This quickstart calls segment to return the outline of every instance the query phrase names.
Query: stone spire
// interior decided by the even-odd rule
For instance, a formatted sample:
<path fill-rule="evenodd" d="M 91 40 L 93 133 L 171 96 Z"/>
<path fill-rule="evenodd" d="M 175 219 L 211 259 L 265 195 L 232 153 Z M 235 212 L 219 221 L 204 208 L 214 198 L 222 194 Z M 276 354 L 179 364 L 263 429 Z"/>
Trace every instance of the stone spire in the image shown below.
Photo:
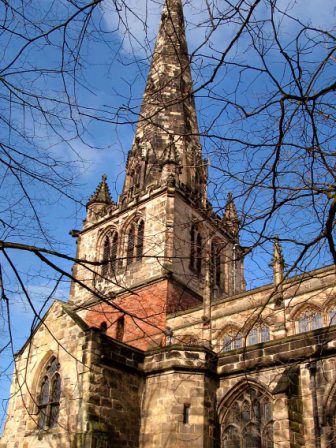
<path fill-rule="evenodd" d="M 235 204 L 233 198 L 232 194 L 233 193 L 229 192 L 227 198 L 227 202 L 225 208 L 224 216 L 224 220 L 225 224 L 232 235 L 236 236 L 238 235 L 239 227 L 239 220 Z"/>
<path fill-rule="evenodd" d="M 113 203 L 107 183 L 107 176 L 103 175 L 101 181 L 97 187 L 94 193 L 89 200 L 87 204 L 87 207 L 94 204 L 103 204 L 108 205 Z"/>
<path fill-rule="evenodd" d="M 192 92 L 192 80 L 186 40 L 183 13 L 181 0 L 165 0 L 161 21 L 144 95 L 133 146 L 130 152 L 123 194 L 127 194 L 135 183 L 131 178 L 135 172 L 141 172 L 141 178 L 139 182 L 139 189 L 144 188 L 148 185 L 162 182 L 161 171 L 167 156 L 172 157 L 167 148 L 171 147 L 172 138 L 174 143 L 174 151 L 181 164 L 181 169 L 178 175 L 178 180 L 194 191 L 206 190 L 202 186 L 206 185 L 206 169 L 202 156 L 194 98 Z"/>

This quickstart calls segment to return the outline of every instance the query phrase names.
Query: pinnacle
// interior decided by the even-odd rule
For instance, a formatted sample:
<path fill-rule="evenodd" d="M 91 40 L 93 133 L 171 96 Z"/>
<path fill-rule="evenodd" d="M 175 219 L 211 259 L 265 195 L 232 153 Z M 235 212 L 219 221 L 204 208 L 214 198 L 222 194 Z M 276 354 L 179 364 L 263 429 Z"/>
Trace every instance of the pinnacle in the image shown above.
<path fill-rule="evenodd" d="M 226 203 L 224 216 L 226 221 L 237 222 L 238 224 L 238 216 L 235 204 L 233 198 L 233 196 L 231 192 L 229 192 L 227 196 L 227 201 Z"/>
<path fill-rule="evenodd" d="M 276 262 L 281 263 L 283 264 L 284 262 L 281 245 L 279 241 L 279 237 L 277 234 L 274 238 L 274 242 L 273 257 L 273 263 Z"/>
<path fill-rule="evenodd" d="M 88 205 L 90 205 L 94 203 L 98 203 L 111 204 L 113 203 L 107 182 L 107 176 L 103 175 L 101 181 L 97 187 L 94 193 L 91 197 L 87 204 Z"/>

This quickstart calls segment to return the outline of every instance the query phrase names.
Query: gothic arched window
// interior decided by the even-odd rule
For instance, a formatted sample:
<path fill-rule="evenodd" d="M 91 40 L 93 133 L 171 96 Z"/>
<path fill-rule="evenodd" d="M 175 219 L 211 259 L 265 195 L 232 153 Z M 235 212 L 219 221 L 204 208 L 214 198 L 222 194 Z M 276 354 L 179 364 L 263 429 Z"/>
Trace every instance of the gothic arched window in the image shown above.
<path fill-rule="evenodd" d="M 240 334 L 239 330 L 233 327 L 231 327 L 225 330 L 222 340 L 222 350 L 225 352 L 232 351 L 230 350 L 238 349 L 242 347 L 243 338 L 241 332 Z"/>
<path fill-rule="evenodd" d="M 144 244 L 144 235 L 145 225 L 142 219 L 137 222 L 133 222 L 130 226 L 127 235 L 127 264 L 129 265 L 136 261 L 141 261 L 143 256 Z"/>
<path fill-rule="evenodd" d="M 218 244 L 214 241 L 211 243 L 210 266 L 211 282 L 213 287 L 220 287 L 221 285 L 221 259 L 220 248 Z"/>
<path fill-rule="evenodd" d="M 270 336 L 269 327 L 265 325 L 257 325 L 251 329 L 248 335 L 248 345 L 252 345 L 260 343 L 269 341 L 270 340 Z"/>
<path fill-rule="evenodd" d="M 111 268 L 113 273 L 116 271 L 117 261 L 118 241 L 118 233 L 115 231 L 112 235 L 111 242 L 112 240 L 111 255 Z"/>
<path fill-rule="evenodd" d="M 127 246 L 127 264 L 132 264 L 134 260 L 133 255 L 134 257 L 134 253 L 135 233 L 135 226 L 133 225 L 131 225 L 128 231 Z"/>
<path fill-rule="evenodd" d="M 58 419 L 60 406 L 61 386 L 61 378 L 59 372 L 60 366 L 56 357 L 51 357 L 42 374 L 39 389 L 39 393 L 37 398 L 38 414 L 38 428 L 43 429 L 52 428 L 56 426 Z"/>
<path fill-rule="evenodd" d="M 202 269 L 202 262 L 203 252 L 202 247 L 203 243 L 202 236 L 195 223 L 191 224 L 190 239 L 190 261 L 189 263 L 190 269 L 201 275 Z"/>
<path fill-rule="evenodd" d="M 113 230 L 106 235 L 103 241 L 102 258 L 102 275 L 105 277 L 110 274 L 115 274 L 116 269 L 117 265 L 118 241 L 118 235 L 117 231 Z"/>
<path fill-rule="evenodd" d="M 323 320 L 322 315 L 320 311 L 316 309 L 311 307 L 307 307 L 301 312 L 297 318 L 297 329 L 298 333 L 306 332 L 318 329 L 323 327 Z"/>
<path fill-rule="evenodd" d="M 109 266 L 110 248 L 110 241 L 108 236 L 106 236 L 103 243 L 103 250 L 102 269 L 102 275 L 105 276 L 107 275 L 109 270 Z"/>
<path fill-rule="evenodd" d="M 144 221 L 142 220 L 138 223 L 137 236 L 137 240 L 136 257 L 137 261 L 140 261 L 141 260 L 143 256 L 144 238 Z"/>
<path fill-rule="evenodd" d="M 273 431 L 272 404 L 270 399 L 264 394 L 256 389 L 249 387 L 243 391 L 231 405 L 227 412 L 221 427 L 221 448 L 273 448 Z"/>

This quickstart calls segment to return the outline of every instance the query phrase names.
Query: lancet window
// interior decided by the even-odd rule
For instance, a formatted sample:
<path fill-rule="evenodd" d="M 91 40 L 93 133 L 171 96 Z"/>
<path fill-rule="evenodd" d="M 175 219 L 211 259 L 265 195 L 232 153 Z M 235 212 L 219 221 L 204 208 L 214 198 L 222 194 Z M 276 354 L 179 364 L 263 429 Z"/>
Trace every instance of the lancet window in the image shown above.
<path fill-rule="evenodd" d="M 272 406 L 272 402 L 267 396 L 256 389 L 249 387 L 233 402 L 227 412 L 224 420 L 221 426 L 221 448 L 273 448 L 273 429 Z"/>
<path fill-rule="evenodd" d="M 102 271 L 102 275 L 105 276 L 115 273 L 117 266 L 118 242 L 118 233 L 114 230 L 106 235 L 103 241 L 103 248 Z"/>
<path fill-rule="evenodd" d="M 301 333 L 318 329 L 323 327 L 323 319 L 322 315 L 320 311 L 316 309 L 311 307 L 307 307 L 301 312 L 297 318 L 297 329 L 298 333 Z"/>
<path fill-rule="evenodd" d="M 191 224 L 190 239 L 190 269 L 201 275 L 202 269 L 202 261 L 203 254 L 202 247 L 203 241 L 202 236 L 200 232 L 195 223 Z"/>
<path fill-rule="evenodd" d="M 129 265 L 136 261 L 141 261 L 143 257 L 144 247 L 144 233 L 145 227 L 144 222 L 141 218 L 141 220 L 132 223 L 129 227 L 127 234 L 127 264 Z"/>
<path fill-rule="evenodd" d="M 51 357 L 42 374 L 39 386 L 39 391 L 37 399 L 38 411 L 38 425 L 39 429 L 53 428 L 57 425 L 60 407 L 61 385 L 61 379 L 59 371 L 60 366 L 57 357 Z"/>
<path fill-rule="evenodd" d="M 220 287 L 221 285 L 221 253 L 220 248 L 217 242 L 213 241 L 211 244 L 211 250 L 210 269 L 212 285 L 214 287 Z"/>

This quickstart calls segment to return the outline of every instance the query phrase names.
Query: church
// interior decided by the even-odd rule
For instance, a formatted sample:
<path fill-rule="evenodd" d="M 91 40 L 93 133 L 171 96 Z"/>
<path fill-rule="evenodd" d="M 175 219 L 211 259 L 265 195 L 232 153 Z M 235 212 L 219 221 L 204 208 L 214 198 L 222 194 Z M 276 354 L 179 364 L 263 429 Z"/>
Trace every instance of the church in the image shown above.
<path fill-rule="evenodd" d="M 246 289 L 243 261 L 246 251 L 239 241 L 240 223 L 232 194 L 228 193 L 226 206 L 223 215 L 216 214 L 207 198 L 207 161 L 202 155 L 181 0 L 166 0 L 132 147 L 128 155 L 123 189 L 116 204 L 112 199 L 105 175 L 87 204 L 87 211 L 82 230 L 72 232 L 78 243 L 69 302 L 55 301 L 16 357 L 5 431 L 0 441 L 0 448 L 329 448 L 336 447 L 336 278 L 335 265 L 290 278 L 284 275 L 284 259 L 279 241 L 274 237 L 273 282 L 251 290 Z"/>

